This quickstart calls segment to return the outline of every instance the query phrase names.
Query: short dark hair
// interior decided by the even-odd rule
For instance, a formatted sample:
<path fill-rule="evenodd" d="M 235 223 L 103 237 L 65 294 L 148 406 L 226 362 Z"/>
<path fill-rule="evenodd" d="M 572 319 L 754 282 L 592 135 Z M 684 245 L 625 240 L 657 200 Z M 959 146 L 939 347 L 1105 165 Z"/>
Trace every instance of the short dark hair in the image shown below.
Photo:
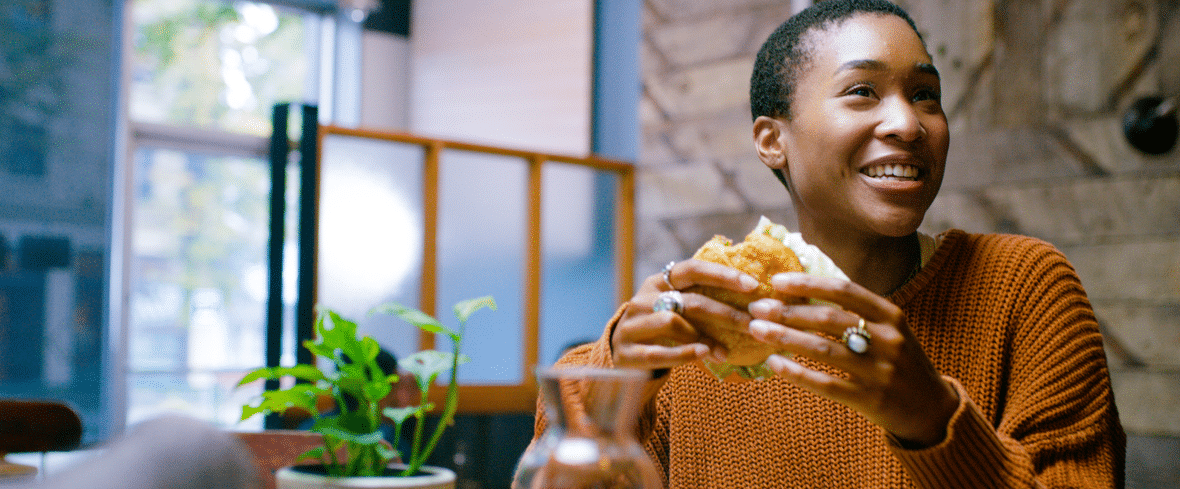
<path fill-rule="evenodd" d="M 791 101 L 798 78 L 811 60 L 811 53 L 804 37 L 810 30 L 822 30 L 862 13 L 893 15 L 905 20 L 923 42 L 922 37 L 911 17 L 900 7 L 886 0 L 828 0 L 816 3 L 788 19 L 773 32 L 761 47 L 756 58 L 750 84 L 750 100 L 752 121 L 761 116 L 791 118 Z M 781 169 L 771 169 L 776 177 L 790 189 Z"/>
<path fill-rule="evenodd" d="M 811 54 L 804 38 L 805 34 L 814 29 L 822 30 L 862 13 L 893 15 L 905 20 L 918 36 L 922 38 L 913 20 L 902 8 L 886 0 L 830 0 L 819 2 L 788 19 L 773 32 L 761 47 L 757 55 L 750 83 L 750 99 L 752 120 L 763 115 L 791 119 L 790 105 L 797 80 L 811 58 Z"/>

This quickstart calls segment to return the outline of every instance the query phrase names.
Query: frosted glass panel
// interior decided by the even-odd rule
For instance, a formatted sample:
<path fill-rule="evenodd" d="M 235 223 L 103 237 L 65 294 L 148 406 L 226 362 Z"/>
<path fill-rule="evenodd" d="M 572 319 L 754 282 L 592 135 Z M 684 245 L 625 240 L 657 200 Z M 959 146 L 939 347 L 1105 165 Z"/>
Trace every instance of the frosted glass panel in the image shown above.
<path fill-rule="evenodd" d="M 543 166 L 542 277 L 539 364 L 550 364 L 557 360 L 564 349 L 573 344 L 597 339 L 616 307 L 614 216 L 614 199 L 618 177 L 613 174 L 579 166 L 550 163 Z"/>
<path fill-rule="evenodd" d="M 418 308 L 423 243 L 422 180 L 424 151 L 420 146 L 379 140 L 330 135 L 323 142 L 320 179 L 317 303 L 336 310 L 359 323 L 360 331 L 375 338 L 382 346 L 401 359 L 417 350 L 417 329 L 390 316 L 366 316 L 370 308 L 387 301 L 395 301 Z"/>
<path fill-rule="evenodd" d="M 523 295 L 527 209 L 527 164 L 522 159 L 458 151 L 447 151 L 442 154 L 440 164 L 438 317 L 448 327 L 458 327 L 450 307 L 459 300 L 492 294 L 500 308 L 497 312 L 481 311 L 473 316 L 467 329 L 463 351 L 473 360 L 460 368 L 460 380 L 466 384 L 514 384 L 522 382 L 522 353 Z M 451 345 L 448 339 L 438 338 L 438 349 L 449 351 Z"/>

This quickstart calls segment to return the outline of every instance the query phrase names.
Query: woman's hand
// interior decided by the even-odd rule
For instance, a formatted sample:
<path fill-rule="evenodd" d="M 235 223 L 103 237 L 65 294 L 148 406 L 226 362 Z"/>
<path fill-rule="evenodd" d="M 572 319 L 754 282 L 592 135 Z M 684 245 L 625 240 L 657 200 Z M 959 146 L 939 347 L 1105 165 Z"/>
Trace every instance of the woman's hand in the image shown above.
<path fill-rule="evenodd" d="M 684 310 L 679 314 L 669 311 L 653 312 L 652 305 L 661 292 L 684 289 L 697 285 L 721 287 L 740 292 L 750 292 L 759 285 L 756 279 L 735 269 L 714 263 L 691 259 L 674 264 L 667 274 L 661 273 L 647 277 L 634 297 L 628 301 L 625 311 L 612 333 L 611 342 L 614 366 L 650 370 L 671 368 L 686 363 L 702 359 L 710 355 L 717 360 L 722 361 L 726 353 L 723 347 L 701 334 L 695 325 L 709 322 L 731 329 L 745 330 L 751 318 L 748 313 L 700 294 L 682 293 Z"/>
<path fill-rule="evenodd" d="M 854 282 L 797 273 L 775 275 L 771 284 L 778 290 L 791 295 L 828 301 L 842 308 L 816 304 L 788 305 L 769 299 L 755 301 L 749 308 L 754 320 L 749 324 L 752 335 L 783 350 L 832 366 L 846 373 L 845 378 L 809 369 L 781 355 L 772 355 L 766 364 L 784 378 L 803 388 L 852 408 L 908 445 L 933 446 L 945 438 L 947 425 L 959 402 L 956 391 L 941 378 L 907 326 L 901 308 Z M 855 353 L 839 340 L 846 329 L 857 327 L 862 317 L 870 338 L 868 350 L 861 354 Z M 837 339 L 829 339 L 813 333 L 824 333 Z"/>

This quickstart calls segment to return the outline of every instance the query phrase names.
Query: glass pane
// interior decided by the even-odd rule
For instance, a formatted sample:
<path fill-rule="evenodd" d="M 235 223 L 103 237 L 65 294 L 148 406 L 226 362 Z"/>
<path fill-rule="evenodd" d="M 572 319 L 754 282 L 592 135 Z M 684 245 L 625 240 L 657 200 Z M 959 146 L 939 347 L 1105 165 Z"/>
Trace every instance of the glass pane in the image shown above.
<path fill-rule="evenodd" d="M 399 359 L 417 350 L 417 329 L 390 316 L 376 315 L 367 318 L 367 311 L 386 301 L 395 301 L 413 307 L 418 307 L 422 259 L 423 229 L 422 190 L 424 150 L 419 146 L 379 140 L 330 135 L 324 138 L 320 171 L 318 275 L 317 302 L 359 323 L 360 332 L 371 336 Z"/>
<path fill-rule="evenodd" d="M 543 199 L 542 230 L 542 277 L 539 363 L 548 364 L 557 360 L 565 349 L 579 343 L 596 340 L 600 336 L 607 321 L 617 306 L 615 267 L 615 195 L 618 177 L 611 173 L 574 165 L 547 163 L 542 171 Z"/>
<path fill-rule="evenodd" d="M 460 381 L 466 384 L 516 384 L 522 382 L 522 362 L 523 288 L 526 253 L 527 163 L 517 158 L 448 150 L 441 156 L 439 208 L 439 270 L 437 316 L 446 326 L 458 328 L 450 308 L 456 301 L 493 294 L 498 306 L 497 312 L 482 311 L 473 316 L 464 340 L 463 350 L 472 360 L 460 368 Z M 438 348 L 447 352 L 452 347 L 448 338 L 437 339 Z"/>
<path fill-rule="evenodd" d="M 181 152 L 162 148 L 142 148 L 135 152 L 131 288 L 128 341 L 128 365 L 129 423 L 166 411 L 178 411 L 215 421 L 231 423 L 240 418 L 240 405 L 222 403 L 234 397 L 233 386 L 245 371 L 264 364 L 265 303 L 267 292 L 267 251 L 270 179 L 267 162 L 256 159 Z"/>
<path fill-rule="evenodd" d="M 269 108 L 276 102 L 314 100 L 315 75 L 308 45 L 316 39 L 314 17 L 262 3 L 207 0 L 135 0 L 131 6 L 132 26 L 130 117 L 134 121 L 205 127 L 264 136 L 270 133 Z"/>
<path fill-rule="evenodd" d="M 83 425 L 82 443 L 97 444 L 123 427 L 110 413 L 123 389 L 111 379 L 121 368 L 120 358 L 112 358 L 114 340 L 108 333 L 111 291 L 108 275 L 111 266 L 112 190 L 119 132 L 113 123 L 120 108 L 116 86 L 120 68 L 112 54 L 121 47 L 119 4 L 108 0 L 0 0 L 0 398 L 50 399 L 63 401 L 77 410 Z M 7 420 L 0 420 L 0 439 L 12 436 Z"/>

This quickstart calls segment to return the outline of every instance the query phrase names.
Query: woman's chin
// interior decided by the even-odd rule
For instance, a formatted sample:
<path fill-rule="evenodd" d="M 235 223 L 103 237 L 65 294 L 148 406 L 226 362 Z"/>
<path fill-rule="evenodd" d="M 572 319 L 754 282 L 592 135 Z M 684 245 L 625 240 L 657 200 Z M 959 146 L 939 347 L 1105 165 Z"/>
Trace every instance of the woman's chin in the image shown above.
<path fill-rule="evenodd" d="M 922 223 L 924 217 L 924 213 L 916 213 L 909 211 L 893 212 L 880 216 L 873 220 L 871 227 L 875 232 L 883 236 L 898 238 L 908 236 L 916 232 Z"/>

